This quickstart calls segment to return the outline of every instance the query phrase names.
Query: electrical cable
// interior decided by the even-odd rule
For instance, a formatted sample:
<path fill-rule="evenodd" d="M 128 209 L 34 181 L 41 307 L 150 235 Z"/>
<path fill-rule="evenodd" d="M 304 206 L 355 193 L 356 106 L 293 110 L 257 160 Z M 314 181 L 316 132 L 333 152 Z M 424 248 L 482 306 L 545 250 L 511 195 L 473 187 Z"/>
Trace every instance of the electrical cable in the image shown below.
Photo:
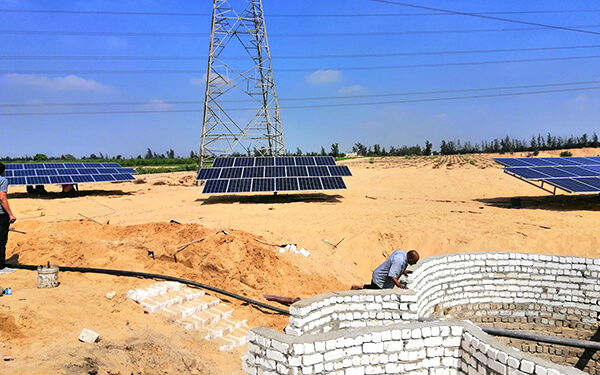
<path fill-rule="evenodd" d="M 506 49 L 474 50 L 415 52 L 372 54 L 332 55 L 272 56 L 272 60 L 305 59 L 365 58 L 382 57 L 417 56 L 442 55 L 463 54 L 493 53 L 510 52 L 520 52 L 543 51 L 600 48 L 600 45 L 590 45 L 586 46 L 573 46 L 551 47 L 526 48 Z M 144 61 L 203 61 L 207 59 L 207 56 L 44 56 L 40 55 L 18 56 L 0 56 L 0 60 L 79 60 L 84 61 L 91 60 L 95 61 L 100 60 Z M 229 56 L 226 60 L 247 60 L 248 56 Z"/>
<path fill-rule="evenodd" d="M 332 96 L 293 98 L 281 98 L 278 102 L 295 101 L 326 100 L 339 100 L 363 98 L 390 97 L 399 96 L 422 95 L 429 95 L 468 92 L 520 89 L 577 85 L 599 84 L 600 80 L 592 81 L 555 83 L 527 85 L 496 87 L 460 89 L 454 90 L 420 91 L 414 92 L 382 94 L 360 95 L 349 95 L 330 97 Z M 153 103 L 145 102 L 67 102 L 60 103 L 0 103 L 0 107 L 25 108 L 53 107 L 62 106 L 118 106 L 141 105 L 150 105 Z M 200 101 L 161 101 L 160 104 L 173 105 L 189 105 L 204 104 L 204 100 Z M 246 102 L 249 100 L 223 100 L 219 101 L 231 103 L 238 102 Z"/>
<path fill-rule="evenodd" d="M 402 35 L 416 35 L 439 34 L 464 33 L 487 32 L 500 32 L 521 31 L 544 30 L 548 27 L 528 27 L 525 28 L 476 29 L 437 30 L 423 31 L 411 31 L 369 32 L 329 33 L 278 34 L 269 34 L 269 38 L 287 38 L 330 37 L 360 37 L 379 36 Z M 70 31 L 48 30 L 0 30 L 0 35 L 30 35 L 53 36 L 104 36 L 127 37 L 210 37 L 210 33 L 172 32 L 128 32 L 118 31 L 114 32 L 108 31 Z M 573 26 L 579 29 L 600 27 L 600 25 L 585 25 L 583 26 Z"/>
<path fill-rule="evenodd" d="M 74 272 L 89 273 L 104 274 L 118 276 L 137 277 L 155 279 L 159 279 L 169 281 L 174 281 L 208 290 L 257 306 L 285 315 L 290 315 L 289 311 L 262 303 L 218 288 L 192 281 L 176 277 L 150 273 L 120 270 L 92 268 L 59 266 L 59 270 L 63 272 Z M 38 266 L 33 265 L 11 264 L 6 265 L 11 268 L 30 270 L 37 270 Z"/>
<path fill-rule="evenodd" d="M 339 107 L 358 106 L 381 105 L 410 103 L 442 101 L 487 98 L 496 97 L 503 97 L 538 94 L 563 92 L 580 91 L 600 89 L 600 85 L 593 87 L 565 89 L 535 91 L 529 92 L 509 93 L 452 97 L 434 98 L 394 101 L 339 104 L 324 104 L 310 105 L 288 106 L 280 106 L 279 109 L 305 109 L 324 108 Z M 203 109 L 188 109 L 186 110 L 142 110 L 120 111 L 106 111 L 84 112 L 50 112 L 34 113 L 30 112 L 20 113 L 0 113 L 0 117 L 19 116 L 42 116 L 65 115 L 97 115 L 120 114 L 138 114 L 161 113 L 194 113 L 203 112 Z M 228 111 L 256 111 L 258 108 L 232 108 Z"/>
<path fill-rule="evenodd" d="M 60 14 L 95 15 L 115 15 L 138 16 L 172 16 L 195 17 L 203 17 L 212 16 L 212 13 L 195 13 L 163 12 L 149 12 L 105 11 L 87 11 L 65 10 L 44 10 L 22 9 L 0 9 L 0 13 Z M 446 12 L 438 13 L 400 13 L 392 14 L 388 13 L 372 14 L 269 14 L 269 17 L 304 18 L 337 17 L 376 17 L 429 16 L 446 16 L 453 15 Z M 521 14 L 545 14 L 568 13 L 593 13 L 600 12 L 600 10 L 555 10 L 551 11 L 516 11 L 494 12 L 479 12 L 473 14 L 484 15 Z"/>
<path fill-rule="evenodd" d="M 591 59 L 600 58 L 600 55 L 591 55 L 587 56 L 560 57 L 530 59 L 477 61 L 471 62 L 443 63 L 421 64 L 413 64 L 382 66 L 333 67 L 313 68 L 290 68 L 276 69 L 279 73 L 327 71 L 374 70 L 385 70 L 411 68 L 444 67 L 451 66 L 486 65 L 490 64 L 523 63 L 551 61 L 561 61 Z M 107 70 L 41 70 L 31 69 L 29 70 L 0 70 L 0 74 L 43 74 L 52 75 L 93 74 L 201 74 L 206 73 L 206 70 L 190 69 L 139 69 Z"/>
<path fill-rule="evenodd" d="M 529 22 L 497 17 L 487 15 L 472 13 L 462 12 L 437 8 L 416 5 L 387 0 L 369 0 L 369 1 L 403 6 L 406 7 L 429 10 L 441 12 L 445 12 L 457 15 L 462 15 L 506 22 L 516 23 L 521 24 L 568 31 L 598 35 L 600 35 L 600 32 L 596 32 L 566 27 Z"/>

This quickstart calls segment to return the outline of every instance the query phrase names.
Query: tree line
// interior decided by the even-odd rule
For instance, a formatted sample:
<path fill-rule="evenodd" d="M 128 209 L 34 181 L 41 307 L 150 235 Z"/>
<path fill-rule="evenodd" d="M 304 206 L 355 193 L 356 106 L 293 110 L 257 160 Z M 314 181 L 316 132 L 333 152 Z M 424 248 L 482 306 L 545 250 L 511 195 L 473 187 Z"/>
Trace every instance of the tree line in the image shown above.
<path fill-rule="evenodd" d="M 598 135 L 594 132 L 591 136 L 585 133 L 580 136 L 561 137 L 550 134 L 533 136 L 529 141 L 512 138 L 508 136 L 501 139 L 496 139 L 473 144 L 469 141 L 453 140 L 442 140 L 438 151 L 433 151 L 433 144 L 427 140 L 422 148 L 420 145 L 396 147 L 391 146 L 387 149 L 378 144 L 367 146 L 357 142 L 352 147 L 352 153 L 358 156 L 419 156 L 488 153 L 532 152 L 535 156 L 539 151 L 549 150 L 570 149 L 588 147 L 596 148 L 600 146 Z M 166 165 L 196 164 L 198 160 L 198 153 L 191 150 L 188 158 L 176 156 L 174 150 L 170 149 L 163 153 L 157 153 L 148 148 L 146 154 L 123 159 L 122 155 L 110 156 L 101 152 L 97 154 L 93 153 L 88 156 L 77 158 L 71 154 L 64 154 L 59 157 L 49 157 L 44 154 L 39 154 L 15 158 L 7 157 L 0 158 L 0 161 L 10 162 L 20 161 L 24 162 L 65 161 L 117 161 L 123 166 Z M 322 145 L 320 152 L 304 152 L 299 148 L 294 152 L 287 151 L 287 155 L 294 156 L 331 156 L 338 158 L 347 156 L 347 154 L 340 151 L 339 143 L 332 143 L 328 152 Z M 265 155 L 264 150 L 256 150 L 252 153 L 256 156 Z M 231 156 L 251 156 L 250 151 L 246 154 L 235 153 Z"/>

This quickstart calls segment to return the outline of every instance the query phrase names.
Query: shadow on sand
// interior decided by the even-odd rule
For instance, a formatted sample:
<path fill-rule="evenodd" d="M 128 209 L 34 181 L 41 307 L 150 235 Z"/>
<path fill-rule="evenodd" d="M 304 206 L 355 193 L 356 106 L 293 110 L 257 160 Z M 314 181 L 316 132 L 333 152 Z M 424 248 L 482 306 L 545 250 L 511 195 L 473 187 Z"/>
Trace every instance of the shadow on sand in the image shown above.
<path fill-rule="evenodd" d="M 227 195 L 213 196 L 206 198 L 202 198 L 196 199 L 196 202 L 201 202 L 201 204 L 230 204 L 234 203 L 251 204 L 274 204 L 300 202 L 315 202 L 340 203 L 343 196 L 339 195 L 329 195 L 321 193 L 316 193 L 312 194 L 303 194 L 253 195 L 244 196 L 232 195 Z"/>
<path fill-rule="evenodd" d="M 73 198 L 91 196 L 129 196 L 135 194 L 131 192 L 125 192 L 121 190 L 86 190 L 82 191 L 76 191 L 68 193 L 56 192 L 47 192 L 42 194 L 22 192 L 16 193 L 8 193 L 8 199 L 34 198 L 41 199 L 49 199 L 47 200 L 56 199 Z"/>
<path fill-rule="evenodd" d="M 585 195 L 555 195 L 542 197 L 538 196 L 503 197 L 493 198 L 488 198 L 474 199 L 477 201 L 493 207 L 512 209 L 518 209 L 522 208 L 529 209 L 537 209 L 557 211 L 600 211 L 600 195 L 596 194 L 587 194 Z"/>

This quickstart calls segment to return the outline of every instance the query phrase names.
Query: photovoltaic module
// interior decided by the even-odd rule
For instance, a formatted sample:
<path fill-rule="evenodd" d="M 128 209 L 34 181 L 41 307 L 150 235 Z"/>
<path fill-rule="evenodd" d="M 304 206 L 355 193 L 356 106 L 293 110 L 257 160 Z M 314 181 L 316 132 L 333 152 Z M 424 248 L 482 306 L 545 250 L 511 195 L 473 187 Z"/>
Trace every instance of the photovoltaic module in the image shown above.
<path fill-rule="evenodd" d="M 308 157 L 289 156 L 285 157 L 220 157 L 215 159 L 212 168 L 200 168 L 196 180 L 205 182 L 203 193 L 208 194 L 254 192 L 313 191 L 347 189 L 342 177 L 353 176 L 348 166 L 339 166 L 335 164 L 335 159 L 329 156 L 323 157 Z"/>
<path fill-rule="evenodd" d="M 36 185 L 69 184 L 108 182 L 127 181 L 136 180 L 132 175 L 138 173 L 132 168 L 123 168 L 117 163 L 34 163 L 12 164 L 5 164 L 6 168 L 3 176 L 6 177 L 10 185 Z"/>
<path fill-rule="evenodd" d="M 534 158 L 494 158 L 495 161 L 505 166 L 504 171 L 513 176 L 527 181 L 540 183 L 543 189 L 546 183 L 555 188 L 559 188 L 571 193 L 585 193 L 600 192 L 600 157 L 595 157 L 556 157 Z"/>

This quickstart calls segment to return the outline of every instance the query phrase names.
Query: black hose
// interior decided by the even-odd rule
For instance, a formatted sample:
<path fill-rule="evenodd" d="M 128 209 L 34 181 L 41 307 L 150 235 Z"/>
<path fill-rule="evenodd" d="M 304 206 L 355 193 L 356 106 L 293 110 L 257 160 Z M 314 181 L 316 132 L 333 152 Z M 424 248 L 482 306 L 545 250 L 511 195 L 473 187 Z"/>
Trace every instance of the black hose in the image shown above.
<path fill-rule="evenodd" d="M 600 343 L 591 341 L 563 337 L 541 334 L 530 332 L 517 331 L 500 328 L 484 326 L 479 326 L 483 331 L 491 335 L 508 337 L 527 340 L 574 347 L 587 349 L 600 350 Z"/>
<path fill-rule="evenodd" d="M 149 273 L 141 272 L 93 268 L 58 266 L 60 271 L 73 272 L 92 273 L 105 274 L 119 276 L 138 277 L 154 279 L 160 279 L 170 281 L 174 281 L 208 290 L 246 302 L 252 305 L 258 306 L 285 315 L 290 315 L 289 311 L 272 306 L 223 290 L 210 286 L 196 282 L 176 277 Z M 7 264 L 7 267 L 30 270 L 37 270 L 39 266 L 16 264 Z"/>

